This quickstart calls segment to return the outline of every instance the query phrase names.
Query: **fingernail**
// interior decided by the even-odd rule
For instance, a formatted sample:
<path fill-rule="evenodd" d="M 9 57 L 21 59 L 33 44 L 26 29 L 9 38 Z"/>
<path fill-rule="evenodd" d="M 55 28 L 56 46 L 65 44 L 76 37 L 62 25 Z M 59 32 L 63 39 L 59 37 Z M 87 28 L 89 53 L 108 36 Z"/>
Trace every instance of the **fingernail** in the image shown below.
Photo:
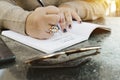
<path fill-rule="evenodd" d="M 72 28 L 71 24 L 70 23 L 69 28 Z"/>
<path fill-rule="evenodd" d="M 82 21 L 78 21 L 81 23 L 82 23 Z"/>
<path fill-rule="evenodd" d="M 63 29 L 64 34 L 66 32 L 68 31 L 65 29 Z"/>

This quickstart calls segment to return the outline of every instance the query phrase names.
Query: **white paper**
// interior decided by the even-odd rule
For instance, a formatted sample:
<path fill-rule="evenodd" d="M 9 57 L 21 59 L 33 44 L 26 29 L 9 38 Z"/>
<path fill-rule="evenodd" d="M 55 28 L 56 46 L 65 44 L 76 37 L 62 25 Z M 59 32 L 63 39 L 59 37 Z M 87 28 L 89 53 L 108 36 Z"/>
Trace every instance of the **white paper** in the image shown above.
<path fill-rule="evenodd" d="M 49 39 L 45 40 L 40 40 L 33 38 L 32 38 L 28 36 L 23 35 L 9 30 L 7 31 L 2 31 L 2 35 L 6 36 L 22 43 L 29 46 L 44 52 L 49 54 L 60 50 L 73 45 L 77 43 L 81 42 L 88 39 L 92 31 L 96 28 L 100 26 L 100 25 L 89 23 L 83 22 L 81 23 L 73 22 L 72 27 L 72 29 L 67 29 L 69 30 L 65 33 L 61 32 L 63 31 L 58 31 L 58 33 L 55 33 L 54 36 Z"/>

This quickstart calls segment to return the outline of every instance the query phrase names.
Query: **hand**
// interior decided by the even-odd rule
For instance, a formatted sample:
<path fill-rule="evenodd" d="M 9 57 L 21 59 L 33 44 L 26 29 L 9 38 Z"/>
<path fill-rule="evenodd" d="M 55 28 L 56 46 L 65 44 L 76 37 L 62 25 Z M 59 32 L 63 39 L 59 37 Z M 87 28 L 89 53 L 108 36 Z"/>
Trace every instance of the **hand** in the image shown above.
<path fill-rule="evenodd" d="M 29 15 L 28 16 L 26 22 L 26 34 L 32 37 L 40 39 L 46 39 L 50 38 L 53 34 L 49 33 L 49 29 L 50 29 L 52 25 L 57 25 L 59 23 L 60 17 L 59 13 L 60 13 L 59 9 L 57 7 L 51 6 L 47 6 L 49 7 L 40 7 L 35 9 L 35 11 L 34 11 Z"/>
<path fill-rule="evenodd" d="M 71 26 L 73 19 L 79 22 L 80 24 L 81 20 L 81 19 L 77 13 L 76 10 L 75 10 L 72 8 L 66 5 L 61 6 L 59 7 L 60 11 L 61 18 L 59 22 L 61 27 L 64 33 L 65 32 L 67 31 L 67 27 L 69 28 L 73 27 Z"/>

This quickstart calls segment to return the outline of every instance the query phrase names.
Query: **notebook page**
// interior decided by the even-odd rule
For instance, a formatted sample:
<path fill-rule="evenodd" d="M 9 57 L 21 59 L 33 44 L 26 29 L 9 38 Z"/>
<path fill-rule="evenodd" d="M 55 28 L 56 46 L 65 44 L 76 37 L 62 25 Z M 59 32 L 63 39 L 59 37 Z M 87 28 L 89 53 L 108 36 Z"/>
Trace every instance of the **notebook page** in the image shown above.
<path fill-rule="evenodd" d="M 88 39 L 89 36 L 92 31 L 96 28 L 96 24 L 86 23 L 83 22 L 81 23 L 74 22 L 72 25 L 72 29 L 68 29 L 68 32 L 64 33 L 60 31 L 58 33 L 54 34 L 54 36 L 49 39 L 45 40 L 40 40 L 33 38 L 32 38 L 28 36 L 23 35 L 9 30 L 10 31 L 3 31 L 2 34 L 3 35 L 11 38 L 24 44 L 34 48 L 42 51 L 49 54 L 50 53 L 54 53 L 52 52 L 58 51 L 67 47 L 71 46 L 75 44 L 83 41 Z"/>

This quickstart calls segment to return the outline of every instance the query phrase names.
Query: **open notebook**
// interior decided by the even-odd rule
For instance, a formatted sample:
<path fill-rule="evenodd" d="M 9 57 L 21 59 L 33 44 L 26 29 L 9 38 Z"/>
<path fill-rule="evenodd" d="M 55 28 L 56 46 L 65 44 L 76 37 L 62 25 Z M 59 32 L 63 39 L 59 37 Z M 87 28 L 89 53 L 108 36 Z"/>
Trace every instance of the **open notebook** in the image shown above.
<path fill-rule="evenodd" d="M 79 23 L 77 22 L 73 22 L 72 27 L 72 29 L 67 29 L 69 30 L 65 33 L 63 33 L 63 32 L 59 30 L 58 33 L 55 33 L 54 36 L 49 39 L 45 40 L 40 40 L 32 38 L 28 36 L 23 35 L 9 30 L 7 31 L 2 31 L 2 35 L 3 35 L 10 38 L 22 43 L 29 46 L 44 52 L 49 54 L 60 50 L 73 45 L 77 43 L 79 43 L 88 39 L 91 33 L 97 28 L 105 29 L 106 30 L 110 30 L 110 29 L 102 25 L 95 24 L 86 22 Z"/>

